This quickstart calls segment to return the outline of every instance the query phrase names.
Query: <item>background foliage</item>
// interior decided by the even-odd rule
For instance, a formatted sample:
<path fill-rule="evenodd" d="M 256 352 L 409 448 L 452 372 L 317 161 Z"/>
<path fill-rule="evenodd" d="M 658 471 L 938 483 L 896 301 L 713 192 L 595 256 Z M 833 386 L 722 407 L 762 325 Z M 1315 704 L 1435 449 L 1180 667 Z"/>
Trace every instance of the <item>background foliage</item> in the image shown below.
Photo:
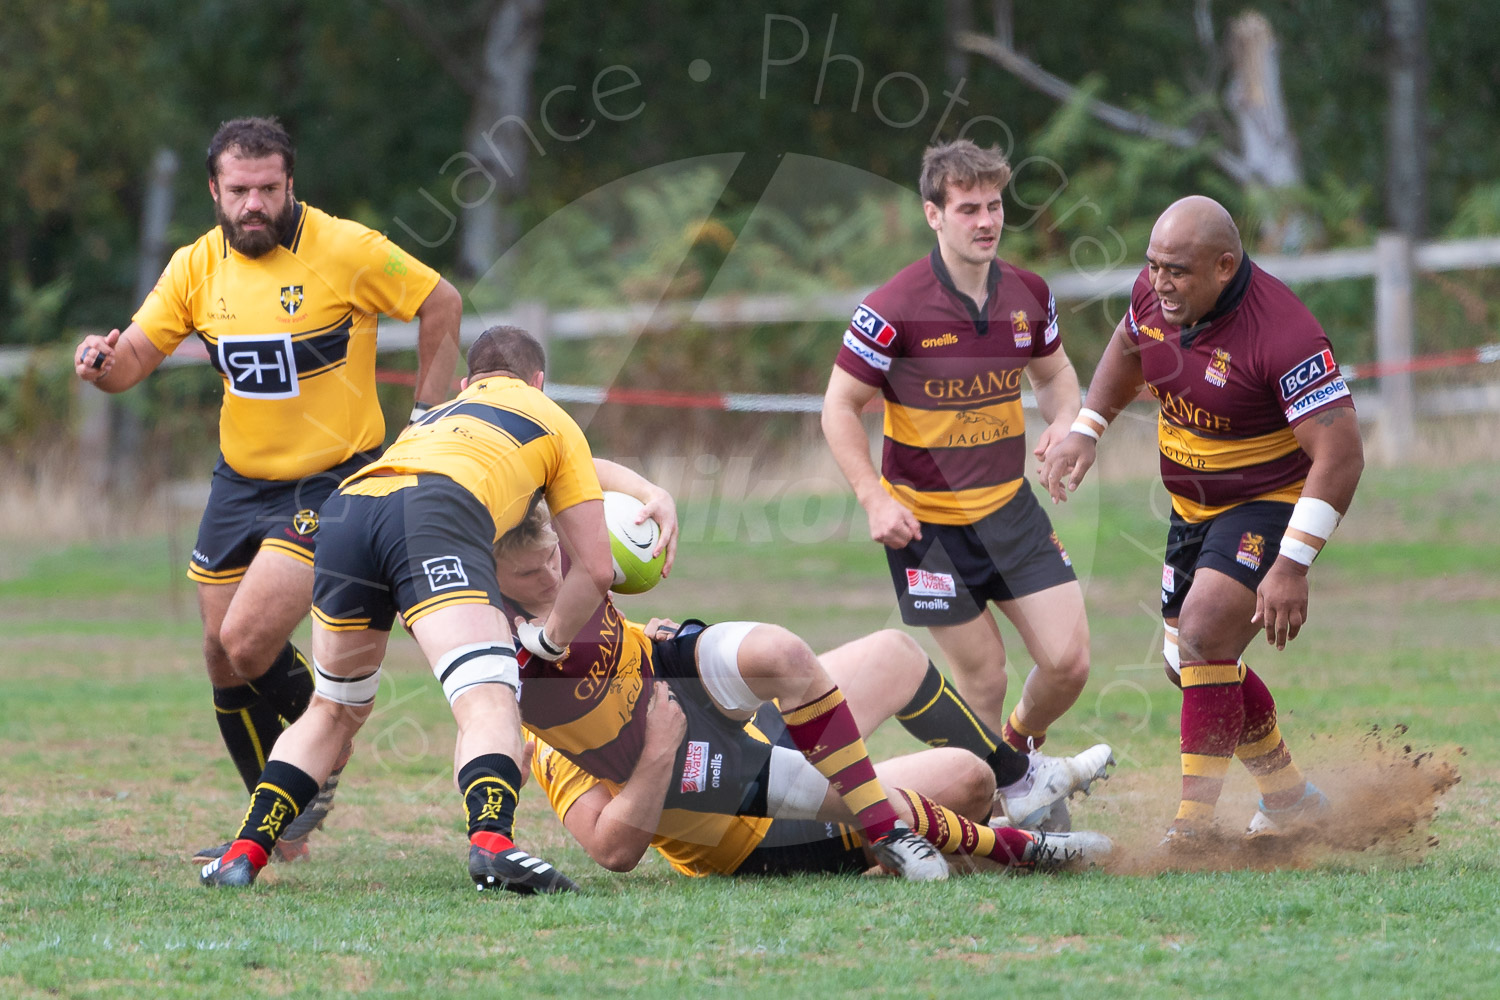
<path fill-rule="evenodd" d="M 1220 43 L 1233 16 L 1258 7 L 1279 35 L 1282 79 L 1307 183 L 1274 199 L 1241 190 L 1210 161 L 1224 129 L 1223 72 L 1195 35 L 1192 0 L 1147 0 L 1114 6 L 1014 3 L 1015 47 L 1089 94 L 1168 123 L 1207 129 L 1202 146 L 1186 151 L 1109 131 L 1073 105 L 1059 106 L 977 56 L 951 64 L 945 5 L 913 0 L 877 5 L 626 0 L 609 8 L 557 2 L 545 6 L 532 99 L 528 196 L 518 208 L 525 237 L 491 274 L 459 284 L 476 310 L 505 304 L 518 290 L 555 307 L 741 291 L 790 292 L 874 284 L 927 246 L 914 191 L 917 159 L 926 143 L 961 133 L 1008 148 L 1017 167 L 1003 249 L 1008 258 L 1043 272 L 1116 266 L 1138 259 L 1152 220 L 1168 201 L 1195 189 L 1221 198 L 1253 234 L 1257 223 L 1293 203 L 1318 221 L 1323 245 L 1367 245 L 1386 222 L 1382 202 L 1386 43 L 1381 5 L 1325 0 L 1268 5 L 1221 0 L 1210 8 Z M 467 0 L 420 9 L 406 0 L 362 0 L 322 5 L 144 0 L 15 0 L 0 26 L 0 159 L 7 167 L 0 203 L 0 345 L 73 344 L 81 331 L 121 325 L 131 312 L 144 177 L 158 147 L 179 153 L 170 246 L 187 243 L 213 224 L 200 155 L 216 122 L 245 113 L 278 113 L 299 143 L 298 195 L 386 232 L 424 259 L 454 275 L 458 209 L 487 187 L 462 154 L 485 27 L 499 0 Z M 1500 6 L 1480 0 L 1428 0 L 1430 230 L 1459 236 L 1500 232 L 1500 150 L 1492 140 L 1500 96 Z M 759 390 L 816 381 L 838 336 L 834 323 L 723 335 L 688 329 L 669 339 L 570 352 L 564 378 L 591 382 L 614 375 L 682 388 Z M 1424 288 L 1427 348 L 1492 341 L 1491 276 L 1468 275 Z M 1307 294 L 1347 361 L 1369 356 L 1370 285 L 1357 281 L 1316 286 Z M 155 424 L 190 403 L 190 423 L 212 420 L 215 381 L 182 376 L 173 388 L 142 393 Z M 1114 302 L 1069 317 L 1070 350 L 1085 377 L 1119 309 Z M 7 441 L 36 414 L 6 414 L 0 424 Z M 715 363 L 686 371 L 681 359 L 708 347 Z M 823 163 L 784 183 L 789 163 Z M 975 28 L 988 29 L 988 4 L 974 3 Z M 599 97 L 633 75 L 640 86 Z M 6 408 L 27 391 L 7 385 Z"/>

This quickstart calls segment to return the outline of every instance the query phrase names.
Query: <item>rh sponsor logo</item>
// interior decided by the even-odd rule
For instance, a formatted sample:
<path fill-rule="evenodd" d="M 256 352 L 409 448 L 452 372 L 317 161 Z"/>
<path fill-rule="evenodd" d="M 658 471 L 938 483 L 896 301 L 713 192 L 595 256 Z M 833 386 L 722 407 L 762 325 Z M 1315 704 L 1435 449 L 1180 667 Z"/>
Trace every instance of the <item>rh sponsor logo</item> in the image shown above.
<path fill-rule="evenodd" d="M 429 589 L 435 592 L 456 587 L 467 586 L 469 582 L 460 558 L 455 555 L 451 555 L 424 560 L 422 565 L 428 579 Z"/>

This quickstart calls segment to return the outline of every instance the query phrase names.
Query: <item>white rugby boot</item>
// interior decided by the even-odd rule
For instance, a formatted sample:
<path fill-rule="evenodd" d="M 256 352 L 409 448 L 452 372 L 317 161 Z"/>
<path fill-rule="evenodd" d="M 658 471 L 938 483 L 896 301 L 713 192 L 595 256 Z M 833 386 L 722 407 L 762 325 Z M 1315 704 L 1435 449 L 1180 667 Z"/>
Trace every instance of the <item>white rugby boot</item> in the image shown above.
<path fill-rule="evenodd" d="M 1081 791 L 1087 793 L 1093 781 L 1108 778 L 1107 768 L 1115 763 L 1111 747 L 1101 742 L 1071 757 L 1053 757 L 1037 752 L 1030 753 L 1027 775 L 1015 783 L 995 790 L 996 813 L 989 825 L 1034 829 L 1047 817 L 1056 803 Z"/>

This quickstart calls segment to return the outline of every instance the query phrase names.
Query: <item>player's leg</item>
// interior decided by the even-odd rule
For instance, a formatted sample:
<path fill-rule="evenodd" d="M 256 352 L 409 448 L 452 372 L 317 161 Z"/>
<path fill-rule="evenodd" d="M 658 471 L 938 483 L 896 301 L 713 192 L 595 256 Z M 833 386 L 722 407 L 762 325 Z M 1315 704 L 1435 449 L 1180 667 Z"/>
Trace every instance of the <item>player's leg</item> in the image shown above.
<path fill-rule="evenodd" d="M 1000 733 L 1006 721 L 1004 708 L 1007 685 L 1007 653 L 997 622 L 987 608 L 970 620 L 956 624 L 929 626 L 929 632 L 947 660 L 957 688 L 982 722 L 995 732 Z"/>
<path fill-rule="evenodd" d="M 1009 785 L 1024 778 L 1030 766 L 1026 755 L 1003 743 L 932 663 L 920 645 L 908 633 L 888 628 L 859 638 L 818 656 L 829 676 L 840 687 L 864 737 L 892 716 L 911 734 L 930 746 L 954 746 L 967 750 L 987 762 L 995 784 Z"/>
<path fill-rule="evenodd" d="M 995 749 L 984 756 L 996 774 L 997 788 L 997 821 L 1012 826 L 1032 828 L 1044 822 L 1055 804 L 1081 791 L 1086 792 L 1094 780 L 1107 777 L 1107 767 L 1114 762 L 1110 746 L 1100 743 L 1070 757 L 1058 757 L 1025 751 L 1000 738 Z M 930 629 L 953 669 L 955 679 L 970 705 L 969 691 L 982 692 L 995 682 L 982 679 L 993 675 L 992 664 L 1000 663 L 999 676 L 1004 676 L 1004 650 L 997 624 L 990 614 L 986 613 L 963 625 Z M 979 754 L 981 748 L 969 745 L 969 749 Z M 1004 719 L 1003 704 L 997 716 Z M 976 706 L 975 714 L 985 718 Z"/>
<path fill-rule="evenodd" d="M 279 838 L 315 799 L 346 747 L 369 716 L 379 685 L 379 673 L 390 632 L 372 628 L 335 632 L 315 622 L 312 646 L 318 689 L 305 712 L 282 733 L 253 792 L 241 828 L 224 855 L 204 866 L 201 877 L 206 885 L 248 886 L 266 863 Z"/>
<path fill-rule="evenodd" d="M 881 762 L 875 768 L 902 820 L 961 869 L 972 870 L 1000 867 L 1050 871 L 1068 867 L 1085 867 L 1102 861 L 1112 847 L 1107 837 L 1087 832 L 1053 835 L 985 825 L 995 788 L 988 766 L 972 753 L 955 747 L 930 749 Z M 825 821 L 847 822 L 849 816 L 841 801 L 829 793 L 817 817 Z"/>
<path fill-rule="evenodd" d="M 455 755 L 457 785 L 464 804 L 470 848 L 469 871 L 479 889 L 497 888 L 525 894 L 573 891 L 578 887 L 554 867 L 516 846 L 513 840 L 514 813 L 522 782 L 521 765 L 524 742 L 516 693 L 519 686 L 518 668 L 511 634 L 499 608 L 485 603 L 452 603 L 408 622 L 411 631 L 444 689 L 458 727 Z M 470 578 L 482 590 L 485 582 Z"/>
<path fill-rule="evenodd" d="M 1168 838 L 1183 841 L 1210 824 L 1234 752 L 1243 737 L 1245 708 L 1240 655 L 1257 629 L 1249 621 L 1255 609 L 1254 591 L 1225 573 L 1200 564 L 1196 569 L 1178 619 L 1179 682 L 1183 696 L 1181 718 L 1182 798 Z"/>
<path fill-rule="evenodd" d="M 1168 840 L 1191 840 L 1190 830 L 1210 822 L 1231 756 L 1240 756 L 1255 777 L 1263 795 L 1263 808 L 1252 822 L 1262 830 L 1276 825 L 1269 817 L 1281 809 L 1288 821 L 1327 810 L 1327 799 L 1303 778 L 1280 736 L 1271 693 L 1243 661 L 1242 654 L 1259 629 L 1249 621 L 1255 606 L 1255 589 L 1276 557 L 1275 542 L 1290 515 L 1290 504 L 1259 502 L 1243 505 L 1200 525 L 1188 525 L 1175 518 L 1168 540 L 1167 564 L 1163 579 L 1163 611 L 1169 627 L 1166 651 L 1170 668 L 1173 648 L 1170 627 L 1176 625 L 1177 682 L 1182 688 L 1183 803 Z"/>
<path fill-rule="evenodd" d="M 1081 586 L 1074 580 L 997 604 L 1016 629 L 1035 665 L 1028 674 L 1019 701 L 1007 719 L 1002 735 L 1012 746 L 1039 748 L 1045 740 L 1047 728 L 1075 703 L 1088 680 L 1090 664 L 1089 650 L 1090 638 Z"/>
<path fill-rule="evenodd" d="M 696 639 L 697 666 L 705 688 L 715 705 L 728 717 L 746 719 L 763 703 L 775 700 L 780 706 L 790 739 L 844 801 L 864 835 L 877 852 L 885 852 L 905 877 L 920 879 L 946 878 L 947 868 L 924 847 L 915 851 L 914 837 L 896 827 L 897 818 L 870 761 L 856 721 L 841 692 L 806 642 L 782 627 L 736 621 L 708 627 Z"/>

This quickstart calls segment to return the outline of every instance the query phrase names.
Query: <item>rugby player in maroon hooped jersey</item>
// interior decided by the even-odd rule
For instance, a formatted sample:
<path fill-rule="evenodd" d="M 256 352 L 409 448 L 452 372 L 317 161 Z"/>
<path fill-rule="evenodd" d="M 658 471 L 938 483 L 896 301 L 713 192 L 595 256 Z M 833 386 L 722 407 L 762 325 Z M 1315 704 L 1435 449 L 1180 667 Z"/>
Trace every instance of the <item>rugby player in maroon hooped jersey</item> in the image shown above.
<path fill-rule="evenodd" d="M 933 253 L 905 268 L 863 300 L 846 331 L 825 396 L 821 423 L 831 451 L 869 518 L 871 539 L 884 545 L 904 624 L 927 627 L 950 664 L 957 687 L 978 716 L 1004 740 L 988 757 L 998 785 L 997 806 L 1022 800 L 1033 787 L 1068 794 L 1105 775 L 1111 748 L 1101 743 L 1072 758 L 1036 754 L 1050 725 L 1077 701 L 1089 674 L 1089 634 L 1080 584 L 1044 510 L 1025 481 L 1025 419 L 1021 401 L 1022 373 L 1028 378 L 1045 421 L 1035 453 L 1038 458 L 1065 436 L 1080 407 L 1077 377 L 1060 343 L 1054 301 L 1043 279 L 995 257 L 1004 219 L 1001 193 L 1012 172 L 1003 153 L 960 140 L 926 150 L 920 181 L 926 219 L 938 238 Z M 990 601 L 1016 626 L 1034 663 L 1013 712 L 1005 715 L 1006 652 Z M 885 400 L 884 442 L 880 473 L 875 470 L 859 413 L 879 395 Z M 1006 814 L 1010 825 L 1029 826 L 1036 816 Z"/>
<path fill-rule="evenodd" d="M 1040 480 L 1055 502 L 1066 500 L 1093 463 L 1100 435 L 1144 385 L 1161 406 L 1158 422 L 1161 474 L 1173 502 L 1162 581 L 1167 674 L 1181 689 L 1182 801 L 1164 843 L 1173 848 L 1203 843 L 1232 757 L 1238 757 L 1255 778 L 1262 797 L 1246 836 L 1259 839 L 1314 829 L 1331 807 L 1325 795 L 1302 776 L 1281 738 L 1273 696 L 1241 656 L 1259 630 L 1278 650 L 1297 635 L 1308 614 L 1308 569 L 1348 508 L 1363 468 L 1363 451 L 1352 400 L 1321 325 L 1287 287 L 1249 261 L 1229 212 L 1212 199 L 1194 195 L 1172 204 L 1156 222 L 1128 310 L 1106 348 L 1073 431 L 1045 456 Z"/>

